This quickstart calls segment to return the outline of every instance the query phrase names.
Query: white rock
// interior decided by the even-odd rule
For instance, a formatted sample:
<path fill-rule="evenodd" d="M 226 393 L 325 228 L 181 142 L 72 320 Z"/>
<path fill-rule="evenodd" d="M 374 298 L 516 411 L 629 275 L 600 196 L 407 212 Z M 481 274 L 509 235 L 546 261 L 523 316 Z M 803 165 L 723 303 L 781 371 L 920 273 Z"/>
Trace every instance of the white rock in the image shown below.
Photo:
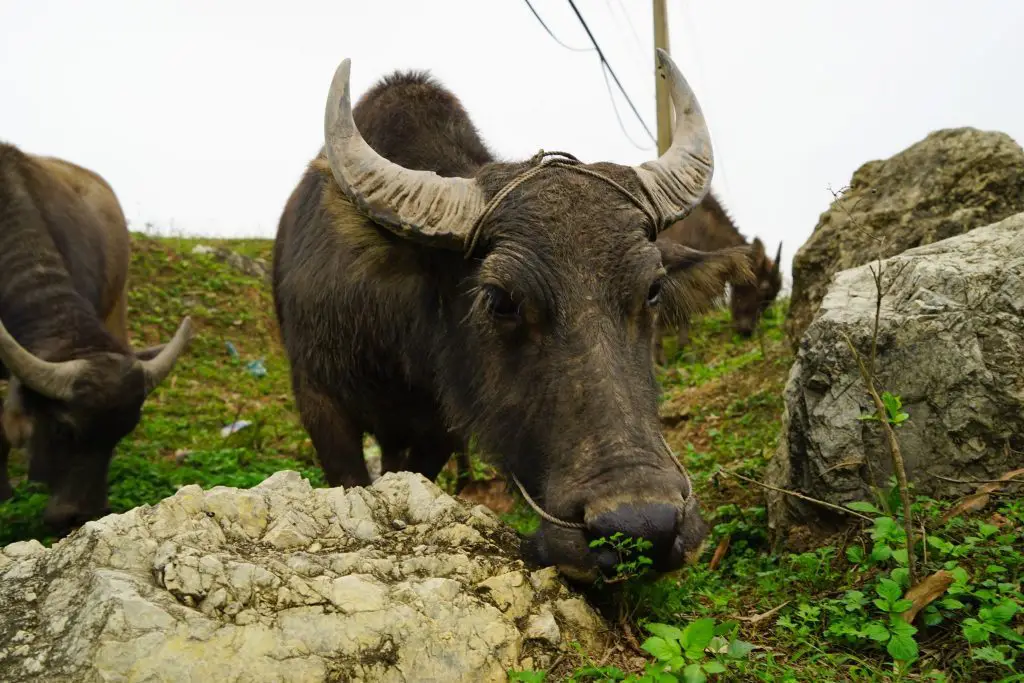
<path fill-rule="evenodd" d="M 553 613 L 548 606 L 544 605 L 538 611 L 538 613 L 530 616 L 527 622 L 524 634 L 526 638 L 541 640 L 545 641 L 553 645 L 557 645 L 561 639 L 561 633 Z"/>
<path fill-rule="evenodd" d="M 547 570 L 527 574 L 516 554 L 519 545 L 513 532 L 493 517 L 451 498 L 420 475 L 388 473 L 366 489 L 313 489 L 294 472 L 279 472 L 251 490 L 187 486 L 162 502 L 91 522 L 48 549 L 33 541 L 3 547 L 0 561 L 0 681 L 331 681 L 506 681 L 506 671 L 525 659 L 549 661 L 570 642 L 595 643 L 604 625 L 596 613 Z"/>
<path fill-rule="evenodd" d="M 908 250 L 882 262 L 883 297 L 880 314 L 875 368 L 878 390 L 899 395 L 909 419 L 895 428 L 908 474 L 917 494 L 948 500 L 972 492 L 974 487 L 951 483 L 948 479 L 994 479 L 1021 465 L 1024 428 L 1024 216 L 1023 212 L 968 233 Z M 779 449 L 769 462 L 767 479 L 771 484 L 839 505 L 858 500 L 872 500 L 871 480 L 883 487 L 892 473 L 891 457 L 878 425 L 858 418 L 876 411 L 845 338 L 847 334 L 868 364 L 875 321 L 877 291 L 872 270 L 878 270 L 877 262 L 837 272 L 816 316 L 804 335 L 785 390 L 785 411 Z M 815 525 L 823 521 L 839 522 L 842 518 L 826 509 L 782 494 L 767 492 L 769 520 L 776 532 L 784 533 L 793 522 Z"/>

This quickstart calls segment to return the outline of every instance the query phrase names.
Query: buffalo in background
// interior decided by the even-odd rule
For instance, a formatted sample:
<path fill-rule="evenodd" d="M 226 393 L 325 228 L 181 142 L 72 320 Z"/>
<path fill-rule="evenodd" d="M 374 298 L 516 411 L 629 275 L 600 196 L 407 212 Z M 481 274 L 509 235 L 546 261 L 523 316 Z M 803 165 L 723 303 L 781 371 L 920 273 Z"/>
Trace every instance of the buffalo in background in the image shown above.
<path fill-rule="evenodd" d="M 733 329 L 746 339 L 752 336 L 763 314 L 774 302 L 782 286 L 781 269 L 782 242 L 780 242 L 774 259 L 768 258 L 763 242 L 756 236 L 750 245 L 750 266 L 754 276 L 753 282 L 740 277 L 728 281 L 732 292 L 729 299 Z M 699 250 L 715 250 L 748 244 L 716 196 L 709 191 L 700 204 L 687 216 L 666 229 L 660 238 Z M 684 320 L 677 325 L 677 347 L 681 349 L 689 343 L 689 324 Z M 663 325 L 656 333 L 655 345 L 658 362 L 665 365 L 666 360 L 662 347 L 662 340 L 667 328 Z"/>
<path fill-rule="evenodd" d="M 7 397 L 0 411 L 0 501 L 13 495 L 6 471 L 10 447 L 25 447 L 29 456 L 29 478 L 49 485 L 50 495 L 43 521 L 59 532 L 107 512 L 107 471 L 115 446 L 137 426 L 145 398 L 171 371 L 190 338 L 191 322 L 185 317 L 170 343 L 135 352 L 128 342 L 126 286 L 130 255 L 130 237 L 123 211 L 111 187 L 97 173 L 60 159 L 30 155 L 9 144 L 0 143 L 0 379 L 8 379 Z"/>

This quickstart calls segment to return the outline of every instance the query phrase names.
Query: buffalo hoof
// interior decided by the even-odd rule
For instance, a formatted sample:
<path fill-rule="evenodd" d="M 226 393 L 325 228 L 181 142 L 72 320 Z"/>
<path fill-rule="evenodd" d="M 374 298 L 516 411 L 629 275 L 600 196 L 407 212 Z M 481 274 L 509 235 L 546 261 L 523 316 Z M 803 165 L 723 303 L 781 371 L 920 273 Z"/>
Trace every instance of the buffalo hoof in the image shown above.
<path fill-rule="evenodd" d="M 90 512 L 83 512 L 78 508 L 70 505 L 50 504 L 43 512 L 43 522 L 53 533 L 65 535 L 88 521 L 100 518 L 110 513 L 110 508 L 106 507 Z"/>

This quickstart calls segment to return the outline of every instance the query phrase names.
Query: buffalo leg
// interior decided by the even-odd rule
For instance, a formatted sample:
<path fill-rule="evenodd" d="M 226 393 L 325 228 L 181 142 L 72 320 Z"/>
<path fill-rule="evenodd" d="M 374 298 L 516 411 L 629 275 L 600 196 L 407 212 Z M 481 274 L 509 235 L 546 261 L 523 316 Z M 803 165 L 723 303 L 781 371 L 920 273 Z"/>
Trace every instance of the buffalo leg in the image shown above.
<path fill-rule="evenodd" d="M 434 481 L 445 466 L 453 454 L 463 448 L 463 444 L 449 434 L 438 437 L 423 437 L 417 441 L 410 451 L 408 463 L 409 469 L 420 473 L 429 480 Z"/>
<path fill-rule="evenodd" d="M 362 431 L 331 397 L 313 388 L 300 378 L 295 384 L 295 397 L 302 424 L 309 435 L 328 484 L 332 487 L 342 486 L 346 487 L 369 486 L 370 479 L 362 448 Z"/>
<path fill-rule="evenodd" d="M 8 476 L 8 455 L 11 447 L 2 431 L 2 427 L 0 427 L 0 502 L 10 499 L 13 495 L 13 491 L 10 484 Z"/>
<path fill-rule="evenodd" d="M 382 475 L 388 472 L 395 472 L 404 471 L 408 468 L 407 461 L 407 450 L 404 443 L 392 440 L 384 436 L 378 436 L 377 438 L 381 451 L 381 467 L 380 471 Z"/>
<path fill-rule="evenodd" d="M 464 449 L 458 451 L 456 455 L 457 469 L 455 492 L 458 495 L 472 479 L 472 472 L 471 465 L 467 451 Z"/>
<path fill-rule="evenodd" d="M 3 404 L 0 400 L 0 502 L 10 499 L 13 495 L 13 491 L 10 484 L 8 476 L 8 457 L 11 447 L 4 432 L 3 425 Z"/>
<path fill-rule="evenodd" d="M 677 333 L 677 348 L 680 352 L 690 344 L 689 334 L 689 326 L 685 321 L 679 325 Z"/>

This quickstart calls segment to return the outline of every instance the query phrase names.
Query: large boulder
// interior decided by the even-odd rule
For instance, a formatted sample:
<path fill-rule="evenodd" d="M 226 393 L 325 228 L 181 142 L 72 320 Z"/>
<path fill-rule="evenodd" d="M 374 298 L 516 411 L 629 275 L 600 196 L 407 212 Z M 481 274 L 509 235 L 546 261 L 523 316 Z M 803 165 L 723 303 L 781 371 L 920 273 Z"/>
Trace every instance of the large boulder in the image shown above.
<path fill-rule="evenodd" d="M 184 487 L 162 502 L 90 522 L 48 550 L 34 541 L 10 544 L 0 554 L 0 681 L 99 681 L 505 681 L 510 667 L 547 666 L 575 640 L 595 655 L 603 647 L 608 628 L 585 601 L 569 592 L 552 568 L 529 572 L 516 557 L 517 536 L 485 508 L 457 502 L 420 475 L 388 473 L 367 488 L 314 489 L 295 472 L 279 472 L 252 489 Z"/>
<path fill-rule="evenodd" d="M 990 226 L 909 251 L 881 262 L 884 295 L 880 315 L 876 368 L 878 390 L 899 395 L 909 418 L 894 428 L 916 493 L 947 499 L 974 489 L 941 478 L 991 480 L 1024 463 L 1024 309 L 1024 213 Z M 844 332 L 869 364 L 876 305 L 874 263 L 838 273 L 801 344 L 785 390 L 785 409 L 779 449 L 768 465 L 767 483 L 839 505 L 856 500 L 872 500 L 870 482 L 885 486 L 894 470 L 880 424 L 858 418 L 875 410 L 844 336 Z M 770 526 L 781 535 L 796 522 L 812 528 L 830 528 L 842 515 L 775 491 L 768 496 Z"/>
<path fill-rule="evenodd" d="M 793 261 L 793 289 L 785 329 L 795 351 L 804 332 L 813 319 L 835 273 L 923 245 L 933 243 L 997 221 L 1024 210 L 1024 150 L 1006 134 L 967 128 L 939 130 L 887 160 L 870 161 L 854 172 L 849 188 L 822 214 L 809 240 L 796 252 Z"/>

